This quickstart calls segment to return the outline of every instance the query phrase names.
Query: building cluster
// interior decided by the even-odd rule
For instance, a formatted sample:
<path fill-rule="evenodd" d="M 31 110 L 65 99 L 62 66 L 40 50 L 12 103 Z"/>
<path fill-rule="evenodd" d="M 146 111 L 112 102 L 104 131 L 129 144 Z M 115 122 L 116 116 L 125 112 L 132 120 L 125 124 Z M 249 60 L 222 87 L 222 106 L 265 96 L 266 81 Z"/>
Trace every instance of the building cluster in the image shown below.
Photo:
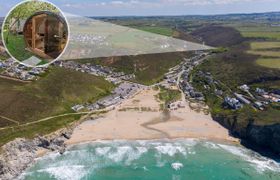
<path fill-rule="evenodd" d="M 97 110 L 106 108 L 119 104 L 124 100 L 132 96 L 137 93 L 140 89 L 144 88 L 145 86 L 139 84 L 126 82 L 122 82 L 118 87 L 113 90 L 112 94 L 106 97 L 101 99 L 94 103 L 88 103 L 80 105 L 76 105 L 72 107 L 72 111 L 73 110 L 77 112 L 85 109 L 89 111 Z"/>
<path fill-rule="evenodd" d="M 73 33 L 71 36 L 71 41 L 75 41 L 76 42 L 88 44 L 95 45 L 104 45 L 108 46 L 109 44 L 110 43 L 106 42 L 106 38 L 105 36 L 89 34 L 83 34 Z"/>
<path fill-rule="evenodd" d="M 242 85 L 237 88 L 240 91 L 233 92 L 231 89 L 229 92 L 225 92 L 222 90 L 218 88 L 224 86 L 220 81 L 214 79 L 211 73 L 207 72 L 205 73 L 201 71 L 199 71 L 197 75 L 203 79 L 205 83 L 203 88 L 208 90 L 212 89 L 215 95 L 219 97 L 224 99 L 224 107 L 227 108 L 235 110 L 241 109 L 245 105 L 249 105 L 259 110 L 264 110 L 266 106 L 270 103 L 280 103 L 280 90 L 276 90 L 272 92 L 267 92 L 263 89 L 259 88 L 257 88 L 253 92 L 250 87 L 246 84 Z M 191 85 L 188 80 L 188 74 L 183 74 L 182 77 L 181 85 L 182 89 L 188 96 L 193 97 L 198 97 L 202 96 L 202 93 L 196 93 L 195 94 L 194 89 Z M 229 95 L 229 93 L 230 92 L 233 94 Z"/>
<path fill-rule="evenodd" d="M 70 69 L 81 72 L 103 77 L 114 84 L 118 84 L 122 82 L 123 81 L 127 81 L 135 78 L 135 75 L 133 74 L 126 74 L 123 72 L 117 72 L 113 71 L 113 69 L 109 67 L 105 67 L 100 65 L 96 65 L 89 63 L 84 64 L 80 64 L 76 62 L 72 61 L 59 61 L 55 62 L 55 65 L 66 68 L 66 69 Z"/>
<path fill-rule="evenodd" d="M 191 98 L 200 101 L 204 101 L 205 99 L 203 93 L 198 91 L 194 88 L 190 82 L 189 75 L 191 71 L 192 71 L 194 67 L 202 63 L 204 57 L 207 56 L 207 53 L 197 53 L 197 55 L 190 59 L 186 59 L 185 63 L 183 65 L 184 68 L 180 78 L 179 85 L 180 88 L 186 96 L 187 98 Z"/>
<path fill-rule="evenodd" d="M 203 93 L 196 90 L 191 84 L 188 79 L 189 77 L 188 73 L 184 72 L 186 73 L 183 73 L 181 77 L 183 79 L 180 82 L 180 88 L 183 92 L 185 94 L 186 98 L 192 98 L 199 101 L 204 101 L 205 99 Z"/>
<path fill-rule="evenodd" d="M 265 100 L 267 104 L 268 103 L 280 103 L 280 90 L 276 90 L 269 92 L 265 90 L 260 88 L 256 88 L 255 93 L 256 94 L 256 98 L 260 99 L 261 100 Z"/>
<path fill-rule="evenodd" d="M 228 95 L 227 98 L 226 96 L 224 100 L 225 106 L 226 107 L 227 107 L 231 109 L 237 110 L 242 108 L 243 106 L 238 99 L 229 97 Z"/>
<path fill-rule="evenodd" d="M 232 108 L 233 109 L 239 109 L 243 107 L 243 105 L 250 105 L 255 108 L 260 110 L 264 110 L 267 105 L 271 103 L 280 103 L 280 92 L 277 90 L 273 92 L 268 92 L 265 90 L 257 87 L 252 93 L 250 92 L 251 88 L 247 85 L 246 84 L 239 87 L 239 89 L 244 93 L 234 93 L 235 98 L 230 98 L 236 102 L 236 104 L 241 104 L 241 106 L 237 105 L 238 106 L 231 106 L 231 102 L 229 100 L 227 96 L 225 99 L 225 104 Z"/>
<path fill-rule="evenodd" d="M 35 67 L 31 68 L 20 64 L 11 58 L 8 59 L 0 62 L 0 74 L 3 76 L 5 76 L 22 80 L 23 81 L 32 81 L 37 79 L 39 75 L 45 72 L 46 71 L 46 67 Z"/>

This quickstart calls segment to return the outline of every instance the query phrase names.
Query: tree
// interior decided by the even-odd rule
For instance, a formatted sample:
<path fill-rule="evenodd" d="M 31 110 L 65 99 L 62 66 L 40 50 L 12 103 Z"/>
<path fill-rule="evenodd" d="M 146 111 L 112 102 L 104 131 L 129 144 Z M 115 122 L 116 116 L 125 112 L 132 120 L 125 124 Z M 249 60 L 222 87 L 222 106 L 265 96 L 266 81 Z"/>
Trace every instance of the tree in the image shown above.
<path fill-rule="evenodd" d="M 39 0 L 33 0 L 21 4 L 14 8 L 10 13 L 6 19 L 5 23 L 5 27 L 8 28 L 8 33 L 5 40 L 6 40 L 6 43 L 8 43 L 8 38 L 10 34 L 12 28 L 16 25 L 19 27 L 21 18 L 22 19 L 26 19 L 33 15 L 35 13 L 41 11 L 50 11 L 55 13 L 59 13 L 59 10 L 54 6 L 53 5 L 46 2 L 43 2 Z"/>

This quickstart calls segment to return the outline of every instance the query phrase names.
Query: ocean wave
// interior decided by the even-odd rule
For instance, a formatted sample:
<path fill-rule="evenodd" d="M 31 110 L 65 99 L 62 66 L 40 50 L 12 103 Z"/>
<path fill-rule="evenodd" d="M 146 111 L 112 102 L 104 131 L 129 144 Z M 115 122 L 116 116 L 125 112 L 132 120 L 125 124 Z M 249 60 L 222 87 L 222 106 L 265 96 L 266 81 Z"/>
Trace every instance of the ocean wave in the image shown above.
<path fill-rule="evenodd" d="M 216 143 L 212 142 L 209 142 L 207 141 L 202 144 L 202 145 L 207 148 L 212 149 L 220 149 L 220 148 Z"/>
<path fill-rule="evenodd" d="M 95 153 L 98 155 L 103 156 L 108 154 L 108 153 L 111 149 L 111 147 L 98 147 L 95 149 Z"/>
<path fill-rule="evenodd" d="M 37 172 L 40 172 L 47 173 L 53 178 L 60 180 L 79 180 L 83 178 L 87 173 L 87 171 L 84 166 L 77 165 L 73 165 L 71 166 L 67 166 L 51 167 L 44 169 L 37 170 Z"/>
<path fill-rule="evenodd" d="M 267 170 L 269 174 L 273 171 L 280 171 L 280 166 L 277 162 L 261 156 L 254 152 L 240 146 L 222 144 L 199 140 L 192 139 L 164 140 L 119 141 L 105 141 L 80 145 L 68 149 L 65 154 L 61 155 L 54 153 L 47 155 L 37 163 L 35 167 L 25 174 L 25 177 L 35 177 L 39 174 L 44 175 L 47 173 L 52 178 L 60 180 L 77 180 L 103 172 L 98 170 L 114 167 L 126 167 L 122 169 L 128 170 L 131 169 L 139 171 L 152 171 L 156 168 L 161 169 L 169 168 L 174 175 L 183 174 L 182 168 L 186 167 L 190 168 L 199 168 L 203 169 L 208 164 L 215 163 L 215 160 L 212 155 L 216 156 L 216 153 L 221 153 L 221 158 L 217 158 L 218 164 L 223 163 L 223 155 L 233 160 L 240 159 L 240 161 L 233 162 L 233 164 L 228 164 L 229 167 L 224 167 L 226 168 L 235 167 L 241 165 L 240 168 L 249 167 L 246 171 L 252 171 L 258 176 L 266 175 L 268 173 L 261 173 Z M 199 162 L 205 154 L 206 161 Z M 175 177 L 171 179 L 181 179 L 180 175 Z M 202 166 L 198 163 L 206 163 Z M 256 170 L 262 174 L 255 173 Z"/>
<path fill-rule="evenodd" d="M 165 143 L 167 144 L 156 146 L 155 148 L 159 153 L 171 156 L 171 157 L 175 155 L 177 153 L 184 154 L 182 155 L 187 155 L 187 151 L 186 150 L 183 146 L 178 146 L 178 145 L 176 146 L 170 143 Z"/>
<path fill-rule="evenodd" d="M 176 163 L 172 163 L 171 166 L 174 170 L 178 171 L 179 170 L 183 167 L 183 164 L 179 162 L 174 162 Z"/>
<path fill-rule="evenodd" d="M 263 173 L 263 172 L 268 170 L 276 172 L 280 172 L 280 164 L 273 160 L 262 156 L 257 153 L 247 149 L 240 147 L 228 145 L 218 144 L 221 148 L 235 155 L 240 157 L 244 160 L 245 160 L 254 166 L 258 172 Z"/>

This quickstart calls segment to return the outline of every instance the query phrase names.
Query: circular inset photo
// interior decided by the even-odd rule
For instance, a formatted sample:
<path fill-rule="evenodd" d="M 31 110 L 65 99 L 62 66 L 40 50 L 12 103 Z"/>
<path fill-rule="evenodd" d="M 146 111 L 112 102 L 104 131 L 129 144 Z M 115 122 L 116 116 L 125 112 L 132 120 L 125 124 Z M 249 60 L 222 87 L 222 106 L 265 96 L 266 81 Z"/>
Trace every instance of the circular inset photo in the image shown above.
<path fill-rule="evenodd" d="M 45 1 L 35 0 L 30 0 L 19 4 L 12 8 L 6 17 L 3 23 L 2 32 L 2 39 L 5 47 L 10 56 L 24 65 L 33 67 L 36 66 L 42 66 L 47 65 L 58 59 L 62 54 L 67 46 L 68 40 L 69 31 L 67 21 L 61 10 L 54 5 L 50 3 Z"/>

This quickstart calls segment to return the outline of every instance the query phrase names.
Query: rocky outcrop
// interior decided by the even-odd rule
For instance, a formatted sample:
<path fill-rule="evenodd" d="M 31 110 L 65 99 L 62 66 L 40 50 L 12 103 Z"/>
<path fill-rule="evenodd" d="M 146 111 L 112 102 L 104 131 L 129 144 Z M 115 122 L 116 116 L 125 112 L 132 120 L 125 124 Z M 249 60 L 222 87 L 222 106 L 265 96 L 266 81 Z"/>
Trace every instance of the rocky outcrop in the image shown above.
<path fill-rule="evenodd" d="M 253 142 L 259 146 L 267 148 L 272 150 L 280 155 L 280 124 L 274 124 L 276 125 L 264 126 L 260 126 L 254 125 L 248 126 L 247 130 L 247 134 L 246 136 L 249 141 Z"/>
<path fill-rule="evenodd" d="M 48 151 L 57 151 L 61 153 L 64 153 L 66 147 L 65 145 L 65 141 L 70 138 L 73 130 L 71 129 L 64 129 L 44 137 L 39 136 L 32 140 L 20 138 L 14 140 L 8 143 L 1 148 L 0 161 L 0 180 L 9 180 L 13 179 L 21 174 L 24 170 L 32 165 L 37 157 L 37 153 L 38 149 L 44 149 Z"/>
<path fill-rule="evenodd" d="M 2 148 L 3 152 L 0 157 L 0 164 L 1 168 L 0 173 L 0 179 L 6 180 L 7 179 L 12 179 L 17 176 L 19 175 L 19 173 L 26 169 L 28 165 L 32 163 L 36 157 L 36 150 L 37 150 L 35 145 L 32 141 L 23 139 L 17 139 L 7 144 Z"/>
<path fill-rule="evenodd" d="M 253 119 L 249 120 L 245 123 L 246 122 L 239 122 L 237 117 L 235 116 L 222 116 L 217 115 L 213 116 L 214 121 L 215 120 L 230 131 L 231 134 L 247 142 L 245 143 L 251 146 L 249 147 L 253 147 L 257 149 L 262 149 L 269 150 L 277 156 L 280 157 L 280 124 L 268 125 L 255 125 Z"/>

